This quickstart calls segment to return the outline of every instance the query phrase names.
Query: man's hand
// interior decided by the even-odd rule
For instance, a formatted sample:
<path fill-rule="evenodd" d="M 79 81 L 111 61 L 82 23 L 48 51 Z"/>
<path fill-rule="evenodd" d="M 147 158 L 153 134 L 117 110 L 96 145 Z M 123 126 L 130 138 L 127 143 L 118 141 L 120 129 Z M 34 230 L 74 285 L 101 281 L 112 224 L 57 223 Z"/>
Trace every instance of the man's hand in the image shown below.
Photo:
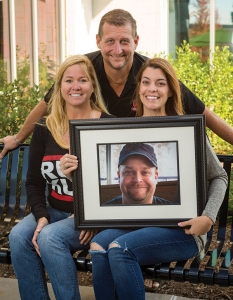
<path fill-rule="evenodd" d="M 0 154 L 0 159 L 2 159 L 6 154 L 9 150 L 12 150 L 18 147 L 20 145 L 15 141 L 14 136 L 7 136 L 5 137 L 0 139 L 0 143 L 4 143 L 4 147 L 1 153 Z"/>
<path fill-rule="evenodd" d="M 200 216 L 187 221 L 178 223 L 179 226 L 181 227 L 190 226 L 190 228 L 189 229 L 185 229 L 185 233 L 188 234 L 196 236 L 198 236 L 206 234 L 210 229 L 213 224 L 213 221 L 208 217 L 204 215 L 202 216 Z"/>
<path fill-rule="evenodd" d="M 6 154 L 9 150 L 12 150 L 18 147 L 20 142 L 21 143 L 25 141 L 30 135 L 33 132 L 35 124 L 37 123 L 37 121 L 45 115 L 47 110 L 47 105 L 44 100 L 43 98 L 30 113 L 26 119 L 24 124 L 20 131 L 16 135 L 17 140 L 16 140 L 15 140 L 14 136 L 7 136 L 1 139 L 0 137 L 0 143 L 4 143 L 4 148 L 0 154 L 0 159 L 2 159 Z M 19 144 L 17 141 L 18 140 Z"/>

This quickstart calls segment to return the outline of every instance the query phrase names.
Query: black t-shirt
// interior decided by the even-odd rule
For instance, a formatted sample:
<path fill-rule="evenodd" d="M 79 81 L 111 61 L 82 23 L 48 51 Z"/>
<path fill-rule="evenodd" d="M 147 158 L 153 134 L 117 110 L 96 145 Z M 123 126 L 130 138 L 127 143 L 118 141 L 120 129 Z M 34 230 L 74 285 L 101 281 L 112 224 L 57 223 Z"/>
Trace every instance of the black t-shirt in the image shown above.
<path fill-rule="evenodd" d="M 101 92 L 109 113 L 114 115 L 117 117 L 131 117 L 135 116 L 136 112 L 134 105 L 134 99 L 136 86 L 135 79 L 138 72 L 143 63 L 149 58 L 144 56 L 143 56 L 136 52 L 134 53 L 134 57 L 133 64 L 124 88 L 120 96 L 116 95 L 115 91 L 111 87 L 106 75 L 104 68 L 103 59 L 102 55 L 100 51 L 98 51 L 85 54 L 92 62 L 96 72 L 99 83 L 101 88 Z M 181 86 L 181 90 L 184 109 L 186 114 L 202 114 L 205 108 L 204 103 L 189 90 L 185 85 L 180 82 Z M 44 97 L 45 101 L 48 102 L 51 96 L 53 90 L 53 86 Z"/>
<path fill-rule="evenodd" d="M 31 210 L 37 220 L 42 217 L 50 218 L 46 206 L 47 205 L 45 193 L 46 184 L 48 188 L 47 199 L 50 205 L 54 208 L 61 211 L 73 213 L 73 191 L 72 184 L 61 171 L 59 163 L 61 157 L 66 154 L 68 150 L 60 147 L 56 142 L 48 129 L 45 125 L 45 120 L 41 119 L 35 127 L 30 144 L 29 151 L 27 179 L 26 182 L 27 197 L 30 204 Z M 114 118 L 114 117 L 103 112 L 99 118 Z"/>
<path fill-rule="evenodd" d="M 156 196 L 153 196 L 153 199 L 151 205 L 172 205 L 177 204 Z M 122 200 L 122 196 L 123 195 L 119 196 L 102 204 L 103 206 L 107 206 L 107 205 L 111 206 L 112 204 L 112 206 L 117 205 L 123 205 Z"/>

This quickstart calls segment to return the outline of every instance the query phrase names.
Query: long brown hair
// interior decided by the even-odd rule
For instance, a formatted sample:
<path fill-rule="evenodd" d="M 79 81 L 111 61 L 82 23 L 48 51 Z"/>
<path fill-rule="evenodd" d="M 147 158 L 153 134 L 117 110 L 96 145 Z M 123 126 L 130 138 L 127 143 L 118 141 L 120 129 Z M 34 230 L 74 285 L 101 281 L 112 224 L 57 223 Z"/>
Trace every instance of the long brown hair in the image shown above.
<path fill-rule="evenodd" d="M 176 115 L 180 115 L 184 114 L 181 95 L 180 84 L 175 71 L 171 64 L 165 59 L 156 57 L 158 58 L 156 58 L 148 59 L 142 66 L 139 71 L 137 75 L 136 80 L 137 85 L 135 93 L 136 93 L 136 98 L 137 110 L 136 115 L 138 116 L 142 116 L 144 112 L 143 111 L 143 105 L 140 98 L 139 91 L 143 72 L 148 68 L 161 69 L 164 73 L 166 77 L 168 84 L 172 94 L 172 96 L 168 98 L 168 99 L 165 105 L 165 110 L 167 115 L 170 116 Z"/>

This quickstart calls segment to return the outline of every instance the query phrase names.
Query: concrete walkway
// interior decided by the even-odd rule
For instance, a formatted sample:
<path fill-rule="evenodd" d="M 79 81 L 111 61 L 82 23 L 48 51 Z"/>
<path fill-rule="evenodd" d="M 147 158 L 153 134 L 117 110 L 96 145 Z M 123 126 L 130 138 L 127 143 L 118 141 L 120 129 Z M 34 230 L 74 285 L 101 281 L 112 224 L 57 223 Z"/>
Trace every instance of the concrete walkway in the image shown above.
<path fill-rule="evenodd" d="M 0 300 L 20 300 L 20 297 L 18 292 L 17 281 L 16 279 L 0 278 Z M 146 293 L 146 300 L 189 300 L 187 299 L 195 300 L 192 298 L 188 298 L 180 297 L 172 295 L 166 295 L 151 293 Z M 95 300 L 93 289 L 92 287 L 80 286 L 81 299 L 84 300 Z M 51 285 L 52 284 L 48 284 L 49 291 L 51 299 L 51 300 L 55 300 L 55 299 Z"/>

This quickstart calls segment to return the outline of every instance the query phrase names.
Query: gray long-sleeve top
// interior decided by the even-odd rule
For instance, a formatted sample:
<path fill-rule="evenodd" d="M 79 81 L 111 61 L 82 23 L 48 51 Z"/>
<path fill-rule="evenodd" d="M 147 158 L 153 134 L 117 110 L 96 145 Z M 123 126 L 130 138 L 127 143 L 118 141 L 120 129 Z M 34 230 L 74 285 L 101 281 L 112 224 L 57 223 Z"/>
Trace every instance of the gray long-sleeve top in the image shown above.
<path fill-rule="evenodd" d="M 202 214 L 207 216 L 212 219 L 215 223 L 217 214 L 222 203 L 224 198 L 226 189 L 228 184 L 228 178 L 226 173 L 218 159 L 211 146 L 207 138 L 206 145 L 207 171 L 208 197 L 206 206 Z M 196 242 L 200 253 L 204 248 L 205 242 L 206 244 L 207 235 L 203 235 L 198 237 L 194 237 Z"/>

